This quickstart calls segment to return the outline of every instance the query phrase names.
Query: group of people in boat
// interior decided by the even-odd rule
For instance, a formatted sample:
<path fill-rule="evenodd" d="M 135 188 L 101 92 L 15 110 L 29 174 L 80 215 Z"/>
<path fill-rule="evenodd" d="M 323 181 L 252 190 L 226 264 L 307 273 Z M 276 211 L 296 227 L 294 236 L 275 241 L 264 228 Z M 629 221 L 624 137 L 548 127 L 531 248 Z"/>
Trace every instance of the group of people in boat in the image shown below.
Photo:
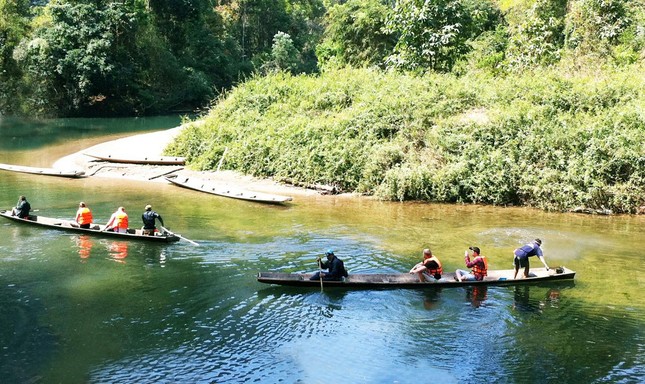
<path fill-rule="evenodd" d="M 121 233 L 127 233 L 129 226 L 129 218 L 125 208 L 121 206 L 113 213 L 102 231 L 111 231 Z M 147 204 L 141 217 L 143 224 L 142 231 L 144 235 L 153 236 L 159 232 L 155 225 L 157 219 L 163 229 L 164 223 L 162 217 L 156 212 L 152 210 L 152 205 Z M 92 228 L 93 220 L 92 212 L 85 202 L 80 202 L 75 218 L 75 224 L 81 228 L 88 229 Z M 29 218 L 31 207 L 25 196 L 21 195 L 16 206 L 12 210 L 11 214 L 20 218 L 27 219 Z"/>
<path fill-rule="evenodd" d="M 486 256 L 482 255 L 479 247 L 471 246 L 464 252 L 464 261 L 466 266 L 471 271 L 457 269 L 455 273 L 455 279 L 460 282 L 465 281 L 481 281 L 487 276 L 488 266 L 488 261 Z M 541 239 L 536 239 L 516 249 L 513 251 L 515 273 L 513 278 L 516 279 L 520 268 L 523 268 L 523 277 L 529 278 L 529 257 L 537 256 L 548 272 L 549 268 L 544 258 L 543 252 L 541 248 L 542 243 Z M 420 282 L 428 282 L 440 280 L 442 278 L 443 268 L 439 259 L 434 255 L 430 249 L 423 249 L 423 260 L 414 266 L 409 272 L 411 274 L 417 274 Z M 326 252 L 327 261 L 323 262 L 318 257 L 319 271 L 313 274 L 310 280 L 339 281 L 348 276 L 342 260 L 335 256 L 331 249 Z M 329 272 L 323 272 L 326 268 Z"/>

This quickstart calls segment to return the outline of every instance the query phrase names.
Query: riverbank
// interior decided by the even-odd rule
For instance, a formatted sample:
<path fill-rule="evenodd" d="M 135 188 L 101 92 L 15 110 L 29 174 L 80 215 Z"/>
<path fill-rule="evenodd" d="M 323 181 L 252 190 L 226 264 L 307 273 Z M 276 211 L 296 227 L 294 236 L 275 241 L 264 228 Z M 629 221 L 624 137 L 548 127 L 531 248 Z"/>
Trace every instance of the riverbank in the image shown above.
<path fill-rule="evenodd" d="M 53 168 L 83 170 L 87 176 L 94 177 L 127 179 L 132 180 L 168 183 L 163 176 L 178 175 L 185 177 L 202 179 L 218 185 L 274 194 L 293 196 L 313 196 L 322 194 L 314 190 L 290 185 L 277 182 L 269 178 L 257 178 L 232 171 L 193 171 L 183 166 L 161 165 L 146 165 L 114 163 L 99 160 L 86 154 L 109 154 L 116 158 L 126 156 L 133 153 L 143 156 L 152 157 L 162 156 L 165 148 L 178 136 L 185 126 L 181 126 L 171 129 L 135 135 L 98 144 L 59 159 L 53 164 Z"/>

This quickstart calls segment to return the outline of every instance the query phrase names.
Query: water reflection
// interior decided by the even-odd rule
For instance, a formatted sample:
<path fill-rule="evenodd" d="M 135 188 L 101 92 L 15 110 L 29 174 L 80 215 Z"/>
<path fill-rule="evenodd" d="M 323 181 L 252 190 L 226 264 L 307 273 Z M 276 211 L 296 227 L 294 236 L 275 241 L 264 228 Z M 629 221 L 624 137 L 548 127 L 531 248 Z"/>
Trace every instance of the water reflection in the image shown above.
<path fill-rule="evenodd" d="M 111 259 L 118 262 L 125 263 L 125 259 L 127 258 L 128 254 L 128 241 L 113 241 L 109 246 L 109 255 Z"/>
<path fill-rule="evenodd" d="M 440 299 L 441 288 L 436 288 L 432 289 L 432 288 L 425 291 L 424 292 L 423 303 L 423 307 L 427 310 L 433 309 L 436 306 Z"/>
<path fill-rule="evenodd" d="M 93 242 L 89 235 L 79 235 L 75 240 L 76 244 L 78 248 L 78 252 L 82 262 L 86 262 L 88 258 L 89 258 L 91 254 L 91 250 L 93 246 Z"/>
<path fill-rule="evenodd" d="M 466 290 L 466 301 L 471 303 L 474 308 L 479 308 L 482 304 L 487 298 L 488 287 L 483 285 L 475 285 L 477 286 L 467 287 Z"/>

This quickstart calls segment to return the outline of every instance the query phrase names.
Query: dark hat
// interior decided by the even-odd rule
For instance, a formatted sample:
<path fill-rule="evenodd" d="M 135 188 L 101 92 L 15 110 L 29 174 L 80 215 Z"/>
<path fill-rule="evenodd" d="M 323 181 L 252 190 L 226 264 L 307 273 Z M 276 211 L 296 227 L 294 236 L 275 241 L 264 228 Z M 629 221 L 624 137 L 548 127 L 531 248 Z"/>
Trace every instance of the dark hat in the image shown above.
<path fill-rule="evenodd" d="M 478 254 L 480 254 L 481 253 L 480 248 L 479 248 L 475 246 L 471 246 L 470 248 L 469 246 L 469 249 Z"/>
<path fill-rule="evenodd" d="M 533 241 L 536 243 L 537 243 L 540 247 L 542 243 L 541 239 L 537 238 Z"/>

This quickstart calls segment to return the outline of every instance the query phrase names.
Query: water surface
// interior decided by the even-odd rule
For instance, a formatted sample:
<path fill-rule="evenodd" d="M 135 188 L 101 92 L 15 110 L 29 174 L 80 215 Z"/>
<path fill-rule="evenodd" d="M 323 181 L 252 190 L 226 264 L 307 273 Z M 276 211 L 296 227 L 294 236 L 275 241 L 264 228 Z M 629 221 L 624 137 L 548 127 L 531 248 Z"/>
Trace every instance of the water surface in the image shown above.
<path fill-rule="evenodd" d="M 81 199 L 92 208 L 96 221 L 103 223 L 120 204 L 126 207 L 134 226 L 148 202 L 162 215 L 168 228 L 202 244 L 197 247 L 185 242 L 161 245 L 96 238 L 25 226 L 5 220 L 0 225 L 0 373 L 4 382 L 57 383 L 242 383 L 396 383 L 429 382 L 454 383 L 544 383 L 643 382 L 644 368 L 642 248 L 645 218 L 634 216 L 605 217 L 541 212 L 530 209 L 408 203 L 388 203 L 348 197 L 296 197 L 289 206 L 267 206 L 206 195 L 165 184 L 92 178 L 71 180 L 0 172 L 0 205 L 12 207 L 20 194 L 25 194 L 40 215 L 71 219 Z M 536 237 L 543 238 L 546 258 L 551 266 L 563 265 L 577 271 L 576 281 L 515 287 L 455 288 L 436 290 L 389 290 L 295 289 L 258 284 L 254 276 L 261 270 L 299 272 L 315 270 L 315 257 L 333 247 L 352 273 L 407 271 L 420 257 L 422 248 L 431 247 L 449 270 L 463 267 L 463 251 L 470 245 L 479 246 L 490 259 L 490 268 L 511 269 L 513 248 Z M 174 121 L 156 121 L 139 130 L 139 120 L 121 119 L 121 132 L 76 130 L 61 122 L 6 132 L 4 122 L 0 131 L 4 141 L 13 140 L 16 145 L 0 149 L 0 162 L 50 166 L 59 157 L 113 136 L 173 127 Z M 47 131 L 45 139 L 16 131 Z M 102 126 L 99 119 L 75 126 Z"/>

